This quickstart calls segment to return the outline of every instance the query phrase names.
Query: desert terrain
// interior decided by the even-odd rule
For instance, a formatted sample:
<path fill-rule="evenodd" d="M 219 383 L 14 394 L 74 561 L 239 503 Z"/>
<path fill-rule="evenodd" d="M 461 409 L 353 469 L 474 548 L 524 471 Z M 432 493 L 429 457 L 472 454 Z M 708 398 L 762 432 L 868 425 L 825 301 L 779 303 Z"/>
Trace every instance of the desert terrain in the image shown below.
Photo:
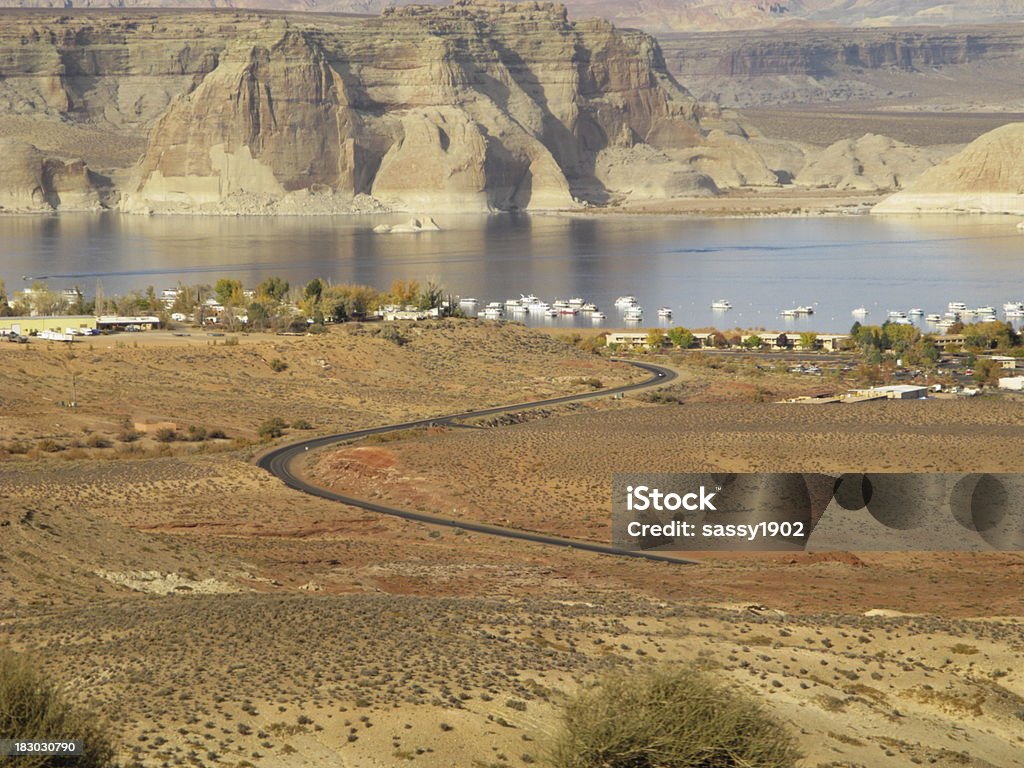
<path fill-rule="evenodd" d="M 71 345 L 1 345 L 0 494 L 0 643 L 33 655 L 73 698 L 110 722 L 127 765 L 540 765 L 564 699 L 604 670 L 696 662 L 730 685 L 756 696 L 797 735 L 807 766 L 1021 766 L 1023 697 L 1020 554 L 839 553 L 703 555 L 697 566 L 647 563 L 499 539 L 380 516 L 292 491 L 253 464 L 266 446 L 300 437 L 576 392 L 638 380 L 643 374 L 545 334 L 514 326 L 450 321 L 410 325 L 401 344 L 378 335 L 372 324 L 336 326 L 320 337 L 223 337 L 128 334 Z M 570 519 L 585 521 L 598 541 L 606 535 L 611 471 L 713 466 L 729 469 L 920 470 L 942 467 L 1000 471 L 1012 459 L 1024 416 L 1020 401 L 1008 398 L 818 407 L 762 402 L 811 390 L 802 378 L 741 364 L 721 368 L 675 358 L 680 377 L 668 391 L 684 403 L 657 403 L 644 392 L 454 427 L 419 430 L 310 454 L 307 471 L 351 492 L 448 515 L 476 516 L 508 526 L 562 531 Z M 126 434 L 126 422 L 175 424 L 178 440 Z M 274 417 L 286 424 L 282 438 L 260 441 L 259 427 Z M 64 407 L 73 370 L 79 408 Z"/>

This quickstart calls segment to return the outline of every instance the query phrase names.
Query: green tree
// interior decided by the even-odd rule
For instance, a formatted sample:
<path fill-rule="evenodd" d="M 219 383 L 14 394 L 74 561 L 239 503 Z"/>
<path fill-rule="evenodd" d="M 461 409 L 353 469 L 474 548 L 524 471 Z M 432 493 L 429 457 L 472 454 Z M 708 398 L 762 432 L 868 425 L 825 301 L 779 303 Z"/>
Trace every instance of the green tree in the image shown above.
<path fill-rule="evenodd" d="M 973 377 L 976 383 L 980 386 L 997 386 L 1002 372 L 1001 363 L 986 357 L 977 359 L 974 369 Z"/>
<path fill-rule="evenodd" d="M 270 321 L 270 315 L 266 307 L 261 302 L 252 302 L 247 309 L 248 323 L 253 329 L 261 331 L 266 330 Z"/>
<path fill-rule="evenodd" d="M 433 281 L 429 281 L 426 287 L 419 295 L 417 302 L 418 309 L 423 310 L 427 310 L 441 307 L 443 300 L 443 289 Z"/>
<path fill-rule="evenodd" d="M 277 276 L 271 276 L 262 281 L 257 288 L 256 295 L 257 299 L 269 300 L 274 303 L 280 303 L 286 296 L 290 287 L 288 282 Z"/>
<path fill-rule="evenodd" d="M 799 336 L 799 344 L 802 350 L 813 350 L 817 348 L 818 335 L 813 332 L 801 332 Z"/>
<path fill-rule="evenodd" d="M 745 348 L 753 350 L 760 349 L 764 343 L 762 338 L 757 334 L 751 334 L 742 341 L 742 344 Z"/>
<path fill-rule="evenodd" d="M 656 328 L 651 328 L 646 335 L 646 344 L 650 350 L 654 350 L 661 349 L 664 343 L 665 337 L 664 332 Z"/>
<path fill-rule="evenodd" d="M 695 345 L 696 340 L 692 332 L 683 327 L 677 327 L 669 330 L 667 335 L 670 342 L 676 347 L 682 349 L 689 349 Z"/>
<path fill-rule="evenodd" d="M 326 286 L 323 280 L 318 277 L 308 282 L 303 290 L 303 298 L 307 301 L 311 302 L 313 306 L 317 305 L 320 301 L 323 293 Z"/>
<path fill-rule="evenodd" d="M 59 295 L 48 288 L 45 282 L 41 281 L 34 281 L 28 293 L 28 300 L 32 311 L 39 315 L 53 315 L 58 313 L 62 307 L 62 301 Z"/>
<path fill-rule="evenodd" d="M 216 283 L 213 290 L 220 304 L 224 306 L 235 306 L 239 305 L 243 302 L 244 298 L 243 290 L 241 282 L 235 279 L 221 278 Z"/>

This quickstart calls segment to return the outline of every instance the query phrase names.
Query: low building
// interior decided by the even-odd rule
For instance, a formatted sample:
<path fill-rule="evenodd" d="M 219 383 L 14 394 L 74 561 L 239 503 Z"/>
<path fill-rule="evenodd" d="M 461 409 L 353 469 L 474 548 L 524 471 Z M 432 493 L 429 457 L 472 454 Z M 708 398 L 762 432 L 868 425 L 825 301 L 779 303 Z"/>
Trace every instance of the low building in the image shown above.
<path fill-rule="evenodd" d="M 999 364 L 1002 369 L 1011 370 L 1015 370 L 1018 366 L 1020 359 L 1012 356 L 993 355 L 988 358 Z"/>
<path fill-rule="evenodd" d="M 617 331 L 608 333 L 606 337 L 606 342 L 607 346 L 632 347 L 646 346 L 648 343 L 648 332 L 635 332 Z"/>
<path fill-rule="evenodd" d="M 105 315 L 94 319 L 98 328 L 110 330 L 151 330 L 160 326 L 160 318 L 156 316 L 113 316 Z"/>
<path fill-rule="evenodd" d="M 998 386 L 1000 389 L 1004 389 L 1012 391 L 1024 391 L 1024 376 L 1014 376 L 1012 377 L 1004 377 L 999 379 Z"/>
<path fill-rule="evenodd" d="M 743 334 L 741 338 L 741 343 L 746 344 L 748 340 L 756 336 L 760 339 L 763 345 L 768 348 L 774 350 L 785 350 L 794 347 L 794 338 L 784 332 L 766 332 Z"/>
<path fill-rule="evenodd" d="M 54 315 L 50 316 L 26 316 L 0 317 L 0 335 L 37 335 L 45 331 L 63 333 L 79 333 L 96 330 L 97 326 L 97 317 L 85 315 Z"/>
<path fill-rule="evenodd" d="M 890 385 L 876 387 L 865 391 L 861 394 L 868 395 L 883 395 L 889 399 L 919 399 L 926 398 L 928 393 L 928 388 L 924 386 L 914 385 Z"/>
<path fill-rule="evenodd" d="M 849 334 L 817 334 L 817 343 L 823 351 L 830 352 L 841 351 L 846 345 L 849 340 Z"/>
<path fill-rule="evenodd" d="M 432 319 L 436 319 L 440 317 L 440 309 L 435 307 L 430 309 L 420 309 L 414 306 L 408 305 L 404 306 L 386 305 L 378 310 L 377 314 L 385 321 L 411 321 Z"/>
<path fill-rule="evenodd" d="M 934 344 L 941 350 L 950 347 L 962 347 L 965 341 L 966 337 L 964 334 L 947 334 L 934 337 Z"/>

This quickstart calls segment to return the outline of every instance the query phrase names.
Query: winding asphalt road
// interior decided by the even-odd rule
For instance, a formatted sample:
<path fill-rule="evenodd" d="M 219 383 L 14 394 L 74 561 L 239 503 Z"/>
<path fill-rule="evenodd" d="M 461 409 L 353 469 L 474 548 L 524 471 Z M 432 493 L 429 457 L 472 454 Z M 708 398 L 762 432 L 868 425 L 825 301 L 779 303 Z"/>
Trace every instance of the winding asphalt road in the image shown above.
<path fill-rule="evenodd" d="M 294 474 L 291 467 L 295 459 L 309 451 L 368 436 L 408 429 L 449 424 L 454 421 L 519 411 L 580 401 L 659 386 L 673 380 L 677 375 L 674 370 L 651 364 L 632 361 L 620 361 L 648 371 L 652 376 L 641 382 L 614 388 L 529 402 L 472 411 L 325 436 L 283 446 L 264 454 L 257 462 L 258 466 L 279 478 L 289 487 L 311 495 L 335 501 L 381 514 L 503 538 L 521 540 L 544 545 L 563 547 L 609 555 L 680 564 L 696 564 L 696 561 L 639 551 L 624 550 L 616 547 L 555 536 L 516 530 L 499 526 L 404 510 L 336 493 L 324 488 L 310 484 Z"/>

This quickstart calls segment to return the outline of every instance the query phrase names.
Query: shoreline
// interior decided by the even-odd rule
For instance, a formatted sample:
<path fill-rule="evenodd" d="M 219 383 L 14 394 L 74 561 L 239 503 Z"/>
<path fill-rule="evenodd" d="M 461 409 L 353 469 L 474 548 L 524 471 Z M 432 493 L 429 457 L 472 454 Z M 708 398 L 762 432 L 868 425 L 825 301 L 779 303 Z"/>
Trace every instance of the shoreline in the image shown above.
<path fill-rule="evenodd" d="M 654 200 L 607 206 L 581 206 L 576 208 L 507 210 L 452 210 L 389 208 L 382 204 L 379 210 L 345 210 L 325 208 L 280 210 L 273 209 L 257 212 L 250 210 L 187 210 L 127 211 L 118 207 L 53 210 L 0 210 L 0 216 L 33 216 L 114 214 L 129 217 L 296 218 L 314 217 L 463 216 L 520 215 L 561 217 L 642 216 L 668 216 L 686 218 L 728 218 L 841 217 L 865 215 L 892 192 L 874 192 L 823 190 L 816 194 L 814 190 L 750 187 L 715 197 L 695 197 Z"/>

